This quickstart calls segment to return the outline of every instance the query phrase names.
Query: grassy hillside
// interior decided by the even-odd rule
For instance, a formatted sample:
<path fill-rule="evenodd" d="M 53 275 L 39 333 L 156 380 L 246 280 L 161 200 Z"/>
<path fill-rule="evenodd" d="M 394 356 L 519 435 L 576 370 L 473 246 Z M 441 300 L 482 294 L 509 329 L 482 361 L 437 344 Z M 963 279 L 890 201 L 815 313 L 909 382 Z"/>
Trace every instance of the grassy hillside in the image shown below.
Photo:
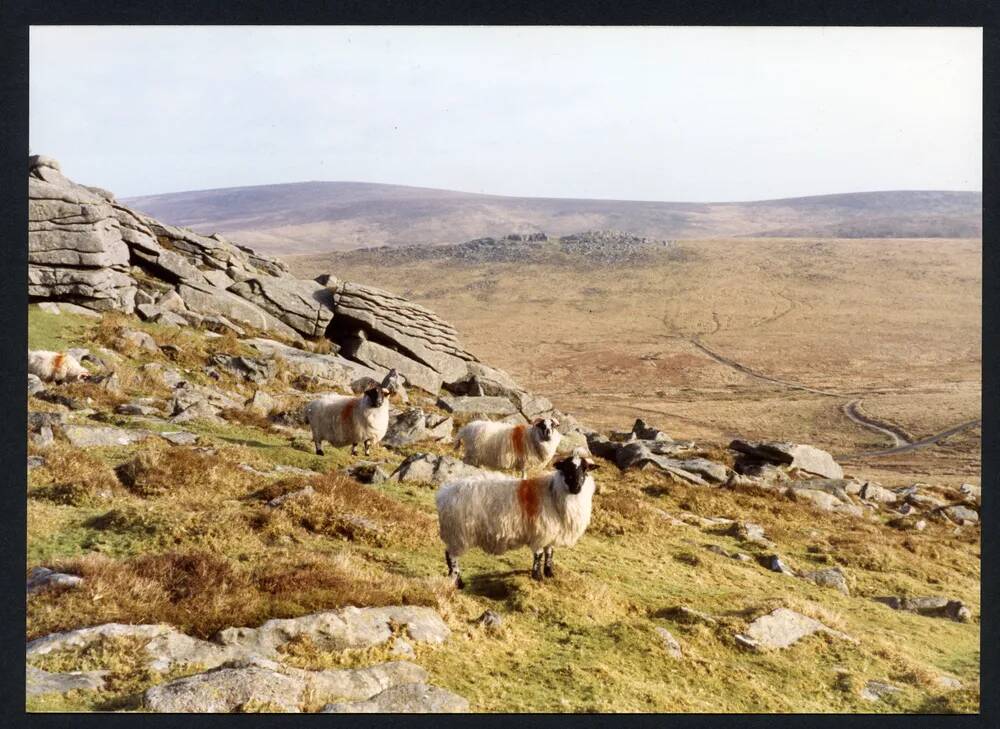
<path fill-rule="evenodd" d="M 27 637 L 112 621 L 142 623 L 165 621 L 202 638 L 227 625 L 249 625 L 345 605 L 421 604 L 435 606 L 454 632 L 442 646 L 417 645 L 415 661 L 430 671 L 432 682 L 469 698 L 473 711 L 850 712 L 976 712 L 979 704 L 979 531 L 932 522 L 921 533 L 888 528 L 882 515 L 863 519 L 814 512 L 805 505 L 767 495 L 683 486 L 649 471 L 624 474 L 602 461 L 591 529 L 573 550 L 556 550 L 556 577 L 539 585 L 528 578 L 528 550 L 493 557 L 473 552 L 463 562 L 468 588 L 456 593 L 446 578 L 429 483 L 364 486 L 336 472 L 352 460 L 346 449 L 328 448 L 324 457 L 314 455 L 305 432 L 232 413 L 225 424 L 188 423 L 181 427 L 200 436 L 197 446 L 173 446 L 151 439 L 125 447 L 75 449 L 61 440 L 39 453 L 47 461 L 28 475 L 28 568 L 43 564 L 84 576 L 81 588 L 43 592 L 28 601 Z M 230 336 L 208 341 L 198 332 L 177 333 L 129 319 L 161 343 L 181 344 L 181 362 L 125 347 L 118 367 L 123 392 L 112 396 L 95 385 L 71 385 L 65 391 L 89 402 L 94 412 L 70 411 L 69 420 L 160 430 L 180 427 L 109 413 L 115 403 L 129 397 L 168 394 L 141 376 L 139 366 L 150 361 L 187 369 L 190 379 L 209 383 L 202 366 L 210 352 L 240 353 L 241 344 Z M 111 669 L 108 691 L 28 699 L 28 710 L 135 709 L 139 692 L 159 678 L 135 669 L 132 646 L 97 654 L 49 656 L 43 669 Z M 708 544 L 753 555 L 766 551 L 726 535 L 718 516 L 761 524 L 785 561 L 799 570 L 840 565 L 849 578 L 851 596 L 708 551 Z M 858 639 L 856 643 L 816 634 L 781 652 L 743 651 L 733 638 L 751 619 L 778 606 L 792 607 Z M 108 344 L 125 318 L 110 316 L 99 322 L 67 315 L 53 316 L 29 307 L 29 347 Z M 966 624 L 894 611 L 869 599 L 886 594 L 945 595 L 963 600 L 976 617 Z M 286 660 L 302 667 L 367 664 L 385 658 L 375 650 L 330 654 L 300 642 Z M 870 679 L 890 681 L 902 690 L 885 701 L 869 702 L 860 698 L 860 687 Z M 309 484 L 315 495 L 269 509 L 265 501 Z M 667 628 L 682 645 L 683 659 L 669 657 L 654 629 Z M 688 623 L 672 609 L 681 605 L 714 616 L 714 624 Z M 500 630 L 487 632 L 474 623 L 486 608 L 501 614 Z M 252 389 L 224 375 L 214 386 L 249 397 Z M 113 471 L 141 454 L 127 487 Z M 416 447 L 376 454 L 391 468 Z M 948 692 L 936 682 L 941 675 L 957 676 L 965 688 Z M 264 386 L 280 399 L 290 395 L 278 378 Z M 61 407 L 30 397 L 29 410 L 57 410 Z M 310 470 L 316 475 L 271 471 L 280 464 Z M 721 442 L 705 441 L 705 453 L 719 455 Z"/>

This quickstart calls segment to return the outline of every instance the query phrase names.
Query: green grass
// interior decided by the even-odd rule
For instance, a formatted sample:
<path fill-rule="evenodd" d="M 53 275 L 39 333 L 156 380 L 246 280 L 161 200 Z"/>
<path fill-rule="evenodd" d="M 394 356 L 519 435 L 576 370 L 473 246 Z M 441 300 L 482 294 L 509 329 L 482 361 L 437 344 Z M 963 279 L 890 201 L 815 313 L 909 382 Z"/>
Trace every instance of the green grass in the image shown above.
<path fill-rule="evenodd" d="M 116 416 L 110 422 L 127 427 L 192 431 L 217 452 L 217 474 L 187 473 L 175 487 L 136 494 L 121 489 L 100 505 L 60 504 L 46 497 L 45 487 L 83 475 L 36 469 L 28 477 L 28 565 L 60 566 L 85 574 L 81 589 L 36 595 L 28 603 L 28 636 L 108 621 L 171 621 L 192 634 L 209 636 L 220 624 L 252 624 L 339 606 L 409 602 L 435 605 L 454 633 L 442 646 L 416 645 L 416 662 L 428 669 L 433 683 L 466 696 L 475 711 L 774 712 L 978 712 L 979 623 L 962 624 L 890 610 L 869 598 L 882 594 L 947 595 L 962 599 L 978 617 L 980 577 L 978 530 L 959 534 L 934 522 L 922 533 L 900 533 L 877 522 L 820 514 L 787 500 L 672 484 L 645 472 L 621 474 L 610 464 L 600 466 L 592 526 L 576 548 L 556 550 L 556 577 L 539 585 L 529 578 L 530 554 L 524 549 L 493 557 L 475 550 L 461 560 L 468 588 L 456 593 L 444 577 L 443 548 L 436 532 L 432 484 L 394 482 L 366 488 L 327 475 L 353 462 L 347 447 L 316 456 L 304 434 L 295 438 L 237 423 L 167 425 Z M 737 518 L 762 524 L 784 559 L 799 570 L 839 565 L 849 577 L 851 596 L 708 552 L 708 543 L 753 554 L 766 552 L 713 529 L 673 525 L 656 511 Z M 859 639 L 857 644 L 816 634 L 783 651 L 752 653 L 740 649 L 732 638 L 753 618 L 784 604 Z M 120 679 L 109 691 L 33 697 L 26 703 L 30 711 L 135 710 L 144 680 L 129 684 L 127 661 L 117 657 Z M 55 346 L 86 345 L 87 330 L 69 316 L 31 311 L 32 342 Z M 172 448 L 149 441 L 127 447 L 89 450 L 90 470 L 119 466 L 145 450 Z M 377 650 L 348 655 L 314 653 L 303 648 L 293 661 L 312 669 L 385 659 Z M 360 514 L 385 530 L 384 538 L 372 541 L 335 529 L 341 513 Z M 318 496 L 298 506 L 267 509 L 265 495 L 295 490 L 314 483 Z M 870 679 L 889 681 L 903 690 L 889 701 L 865 703 L 858 691 Z M 686 625 L 667 615 L 679 604 L 716 616 L 717 626 Z M 233 469 L 242 462 L 261 470 L 280 464 L 316 471 L 317 476 L 254 475 Z M 660 645 L 657 626 L 669 629 L 683 646 L 684 659 L 672 659 Z M 504 625 L 490 634 L 474 624 L 486 608 L 500 612 Z M 958 677 L 967 688 L 947 694 L 933 683 L 941 673 Z M 64 656 L 50 668 L 83 667 L 95 656 Z M 406 455 L 380 449 L 390 469 Z"/>
<path fill-rule="evenodd" d="M 67 313 L 51 314 L 43 311 L 36 305 L 29 305 L 28 310 L 28 349 L 38 349 L 56 351 L 64 350 L 70 347 L 84 345 L 86 330 L 94 325 L 95 320 L 81 315 Z"/>

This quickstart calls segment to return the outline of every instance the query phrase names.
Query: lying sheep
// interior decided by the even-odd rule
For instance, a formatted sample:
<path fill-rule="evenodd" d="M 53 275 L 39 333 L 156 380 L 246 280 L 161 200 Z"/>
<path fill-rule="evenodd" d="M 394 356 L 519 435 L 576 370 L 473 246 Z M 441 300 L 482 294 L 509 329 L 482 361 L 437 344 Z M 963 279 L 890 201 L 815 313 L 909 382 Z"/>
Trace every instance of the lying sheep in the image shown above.
<path fill-rule="evenodd" d="M 473 546 L 492 554 L 498 554 L 526 545 L 533 551 L 532 578 L 538 580 L 552 576 L 553 547 L 574 546 L 589 525 L 595 481 L 587 472 L 596 468 L 595 463 L 578 452 L 555 463 L 555 472 L 530 479 L 516 479 L 499 475 L 477 476 L 452 481 L 442 486 L 436 496 L 440 536 L 446 547 L 445 557 L 448 573 L 459 590 L 464 586 L 457 559 Z"/>
<path fill-rule="evenodd" d="M 456 434 L 455 447 L 464 446 L 464 461 L 472 465 L 501 469 L 519 469 L 523 478 L 530 468 L 536 465 L 544 466 L 554 456 L 562 435 L 555 429 L 560 424 L 553 418 L 535 419 L 531 425 L 516 425 L 484 420 L 473 421 L 462 427 Z"/>
<path fill-rule="evenodd" d="M 369 456 L 371 444 L 376 444 L 383 438 L 388 428 L 389 414 L 389 405 L 384 388 L 376 386 L 370 388 L 360 397 L 329 395 L 310 402 L 305 406 L 305 417 L 311 428 L 317 455 L 324 455 L 322 444 L 324 439 L 336 447 L 351 444 L 351 454 L 356 455 L 357 444 L 364 443 L 365 454 Z"/>
<path fill-rule="evenodd" d="M 42 350 L 28 351 L 28 373 L 36 375 L 44 382 L 62 383 L 89 379 L 90 373 L 75 357 L 67 353 Z"/>

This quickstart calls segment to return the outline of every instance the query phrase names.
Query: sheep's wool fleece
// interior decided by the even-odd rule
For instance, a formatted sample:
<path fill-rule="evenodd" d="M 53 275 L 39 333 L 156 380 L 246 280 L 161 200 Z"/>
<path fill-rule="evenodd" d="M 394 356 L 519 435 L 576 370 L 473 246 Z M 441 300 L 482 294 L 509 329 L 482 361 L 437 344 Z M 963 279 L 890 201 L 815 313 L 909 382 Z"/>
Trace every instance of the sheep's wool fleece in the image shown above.
<path fill-rule="evenodd" d="M 461 440 L 465 453 L 464 460 L 470 464 L 502 469 L 526 469 L 533 465 L 546 463 L 551 459 L 555 452 L 561 437 L 558 431 L 554 431 L 551 439 L 543 443 L 538 441 L 538 431 L 529 425 L 514 425 L 498 422 L 482 420 L 472 422 L 461 428 L 457 435 L 457 439 Z"/>
<path fill-rule="evenodd" d="M 490 553 L 499 554 L 517 547 L 528 546 L 534 551 L 547 547 L 569 547 L 575 544 L 589 525 L 595 483 L 591 475 L 586 477 L 578 494 L 568 494 L 562 475 L 557 472 L 541 477 L 522 479 L 491 476 L 480 476 L 457 480 L 442 486 L 436 497 L 441 537 L 451 555 L 457 557 L 473 546 Z"/>
<path fill-rule="evenodd" d="M 28 373 L 36 375 L 44 382 L 59 382 L 76 380 L 89 372 L 70 354 L 43 350 L 36 350 L 28 352 Z"/>
<path fill-rule="evenodd" d="M 335 446 L 347 445 L 370 440 L 377 442 L 381 441 L 388 429 L 389 415 L 388 401 L 384 400 L 382 406 L 377 408 L 370 407 L 364 396 L 354 397 L 339 395 L 328 395 L 309 403 L 307 410 L 307 418 L 314 435 L 314 439 L 323 439 Z"/>

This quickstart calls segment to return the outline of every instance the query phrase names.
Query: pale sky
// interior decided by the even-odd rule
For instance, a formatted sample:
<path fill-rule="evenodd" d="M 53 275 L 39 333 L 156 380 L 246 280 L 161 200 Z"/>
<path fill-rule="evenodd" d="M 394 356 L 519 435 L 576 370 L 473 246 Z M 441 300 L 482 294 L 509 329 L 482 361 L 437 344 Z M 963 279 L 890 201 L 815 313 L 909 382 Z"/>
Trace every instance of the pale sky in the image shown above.
<path fill-rule="evenodd" d="M 854 28 L 190 27 L 32 27 L 30 39 L 30 145 L 32 153 L 54 156 L 78 182 L 105 187 L 121 197 L 176 191 L 315 180 L 380 182 L 509 195 L 685 201 L 753 200 L 841 192 L 902 189 L 981 190 L 982 36 L 981 29 Z"/>

